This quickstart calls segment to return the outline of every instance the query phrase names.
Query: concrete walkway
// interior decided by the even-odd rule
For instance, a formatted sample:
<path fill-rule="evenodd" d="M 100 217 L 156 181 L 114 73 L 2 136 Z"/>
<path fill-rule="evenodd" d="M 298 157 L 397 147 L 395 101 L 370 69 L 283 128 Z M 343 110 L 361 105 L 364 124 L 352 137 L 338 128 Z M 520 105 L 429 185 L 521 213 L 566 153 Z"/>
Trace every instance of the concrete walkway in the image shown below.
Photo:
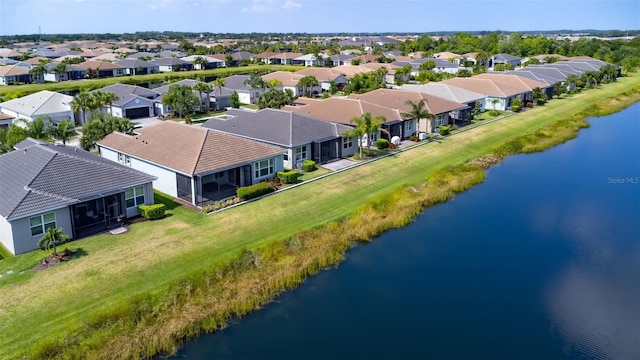
<path fill-rule="evenodd" d="M 357 163 L 353 161 L 345 159 L 340 159 L 340 160 L 321 165 L 320 166 L 327 169 L 334 171 L 338 171 L 347 168 L 354 166 Z"/>

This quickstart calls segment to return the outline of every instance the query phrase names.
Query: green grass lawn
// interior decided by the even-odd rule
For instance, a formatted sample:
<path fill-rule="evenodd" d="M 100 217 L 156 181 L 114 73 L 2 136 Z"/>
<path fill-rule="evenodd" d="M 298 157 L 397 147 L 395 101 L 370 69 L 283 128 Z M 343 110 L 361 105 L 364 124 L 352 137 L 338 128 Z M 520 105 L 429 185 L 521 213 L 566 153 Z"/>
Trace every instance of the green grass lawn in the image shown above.
<path fill-rule="evenodd" d="M 259 108 L 258 106 L 251 104 L 241 104 L 240 106 L 243 108 L 254 110 L 258 110 Z"/>
<path fill-rule="evenodd" d="M 142 75 L 114 77 L 99 79 L 88 79 L 76 81 L 67 81 L 54 83 L 32 84 L 18 85 L 0 86 L 0 96 L 5 96 L 9 95 L 12 98 L 23 96 L 43 90 L 58 91 L 81 90 L 85 89 L 90 90 L 98 89 L 111 84 L 120 83 L 136 84 L 148 82 L 163 82 L 170 76 L 173 80 L 190 79 L 209 76 L 222 76 L 224 77 L 235 74 L 246 74 L 258 71 L 263 72 L 280 70 L 283 71 L 298 71 L 303 67 L 290 65 L 251 65 L 247 66 L 214 69 L 179 72 L 161 73 Z"/>
<path fill-rule="evenodd" d="M 209 216 L 175 205 L 171 200 L 157 195 L 157 200 L 167 204 L 167 218 L 133 224 L 128 233 L 121 235 L 101 235 L 70 243 L 66 247 L 79 250 L 82 256 L 44 271 L 28 270 L 46 255 L 43 251 L 37 251 L 0 260 L 0 317 L 0 358 L 14 358 L 26 353 L 40 339 L 69 337 L 82 332 L 83 326 L 103 312 L 112 310 L 142 294 L 153 296 L 187 275 L 202 272 L 223 260 L 235 256 L 244 248 L 257 248 L 274 241 L 284 239 L 297 233 L 352 214 L 368 200 L 391 191 L 404 184 L 416 184 L 424 182 L 428 175 L 445 166 L 465 162 L 492 151 L 505 142 L 526 133 L 533 132 L 567 115 L 585 110 L 602 99 L 612 98 L 617 94 L 640 87 L 640 76 L 636 75 L 597 89 L 574 95 L 571 100 L 554 101 L 526 112 L 433 142 L 275 195 Z M 6 270 L 14 270 L 13 274 L 7 275 Z"/>

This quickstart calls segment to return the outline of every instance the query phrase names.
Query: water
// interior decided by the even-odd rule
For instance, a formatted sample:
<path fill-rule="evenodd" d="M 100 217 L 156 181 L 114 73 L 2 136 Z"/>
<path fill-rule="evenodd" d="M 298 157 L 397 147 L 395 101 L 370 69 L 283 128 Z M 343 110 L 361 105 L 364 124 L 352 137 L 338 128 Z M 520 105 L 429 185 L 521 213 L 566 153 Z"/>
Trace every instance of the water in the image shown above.
<path fill-rule="evenodd" d="M 408 227 L 388 232 L 369 245 L 353 248 L 339 267 L 314 276 L 298 288 L 281 296 L 271 304 L 217 334 L 203 336 L 185 345 L 178 358 L 388 358 L 505 359 L 524 358 L 547 359 L 638 359 L 640 353 L 640 103 L 619 113 L 590 121 L 593 127 L 582 131 L 577 139 L 539 154 L 514 156 L 488 171 L 485 183 L 456 197 L 454 201 L 429 209 Z"/>

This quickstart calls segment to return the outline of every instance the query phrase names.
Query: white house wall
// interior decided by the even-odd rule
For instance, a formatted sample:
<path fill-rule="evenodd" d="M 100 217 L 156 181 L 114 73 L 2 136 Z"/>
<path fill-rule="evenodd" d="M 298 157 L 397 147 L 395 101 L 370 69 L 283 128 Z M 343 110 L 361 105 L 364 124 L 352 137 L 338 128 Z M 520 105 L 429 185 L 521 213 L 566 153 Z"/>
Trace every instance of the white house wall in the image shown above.
<path fill-rule="evenodd" d="M 487 110 L 498 110 L 505 111 L 507 106 L 508 101 L 504 98 L 488 97 L 485 100 L 484 108 Z M 492 102 L 493 99 L 497 99 L 500 101 L 494 105 Z"/>
<path fill-rule="evenodd" d="M 11 253 L 15 254 L 15 248 L 13 240 L 13 233 L 11 224 L 3 217 L 0 216 L 0 243 Z"/>
<path fill-rule="evenodd" d="M 19 219 L 10 222 L 10 226 L 12 230 L 13 238 L 13 254 L 19 254 L 34 250 L 39 248 L 38 243 L 43 234 L 32 236 L 31 237 L 30 218 L 39 214 L 34 214 L 34 215 Z M 54 212 L 56 221 L 56 227 L 61 227 L 63 232 L 72 238 L 72 228 L 70 215 L 70 211 L 68 207 L 63 208 L 51 211 L 47 211 L 40 214 Z M 1 225 L 3 228 L 1 233 L 4 234 L 4 225 Z"/>

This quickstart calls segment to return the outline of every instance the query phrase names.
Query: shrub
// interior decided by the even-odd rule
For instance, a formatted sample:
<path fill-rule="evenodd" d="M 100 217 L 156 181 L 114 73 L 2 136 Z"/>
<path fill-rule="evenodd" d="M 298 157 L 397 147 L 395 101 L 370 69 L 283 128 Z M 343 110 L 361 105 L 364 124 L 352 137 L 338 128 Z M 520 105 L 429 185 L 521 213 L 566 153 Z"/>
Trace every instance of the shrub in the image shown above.
<path fill-rule="evenodd" d="M 522 109 L 520 108 L 522 107 L 518 106 L 513 105 L 511 108 L 512 111 L 514 112 L 518 112 Z"/>
<path fill-rule="evenodd" d="M 143 205 L 137 206 L 141 216 L 148 220 L 159 219 L 164 217 L 165 213 L 165 204 L 155 204 L 153 205 Z"/>
<path fill-rule="evenodd" d="M 280 181 L 285 184 L 291 184 L 296 183 L 301 175 L 298 171 L 294 170 L 288 170 L 290 171 L 278 172 L 277 171 L 277 176 Z"/>
<path fill-rule="evenodd" d="M 448 135 L 450 132 L 452 127 L 444 125 L 439 127 L 439 133 L 442 135 Z"/>
<path fill-rule="evenodd" d="M 385 149 L 389 148 L 389 142 L 387 139 L 379 138 L 376 141 L 376 147 L 379 149 Z"/>
<path fill-rule="evenodd" d="M 316 165 L 315 161 L 309 160 L 304 160 L 303 162 L 302 169 L 306 172 L 310 172 L 316 170 Z"/>
<path fill-rule="evenodd" d="M 238 197 L 234 197 L 229 199 L 217 201 L 212 204 L 207 205 L 203 206 L 201 212 L 206 214 L 207 213 L 222 209 L 240 202 L 240 200 Z"/>
<path fill-rule="evenodd" d="M 489 115 L 493 117 L 500 115 L 499 111 L 495 110 L 492 110 L 488 112 Z"/>
<path fill-rule="evenodd" d="M 273 185 L 267 182 L 264 182 L 249 186 L 241 187 L 237 189 L 237 196 L 242 200 L 247 200 L 261 196 L 270 193 L 274 191 Z"/>

